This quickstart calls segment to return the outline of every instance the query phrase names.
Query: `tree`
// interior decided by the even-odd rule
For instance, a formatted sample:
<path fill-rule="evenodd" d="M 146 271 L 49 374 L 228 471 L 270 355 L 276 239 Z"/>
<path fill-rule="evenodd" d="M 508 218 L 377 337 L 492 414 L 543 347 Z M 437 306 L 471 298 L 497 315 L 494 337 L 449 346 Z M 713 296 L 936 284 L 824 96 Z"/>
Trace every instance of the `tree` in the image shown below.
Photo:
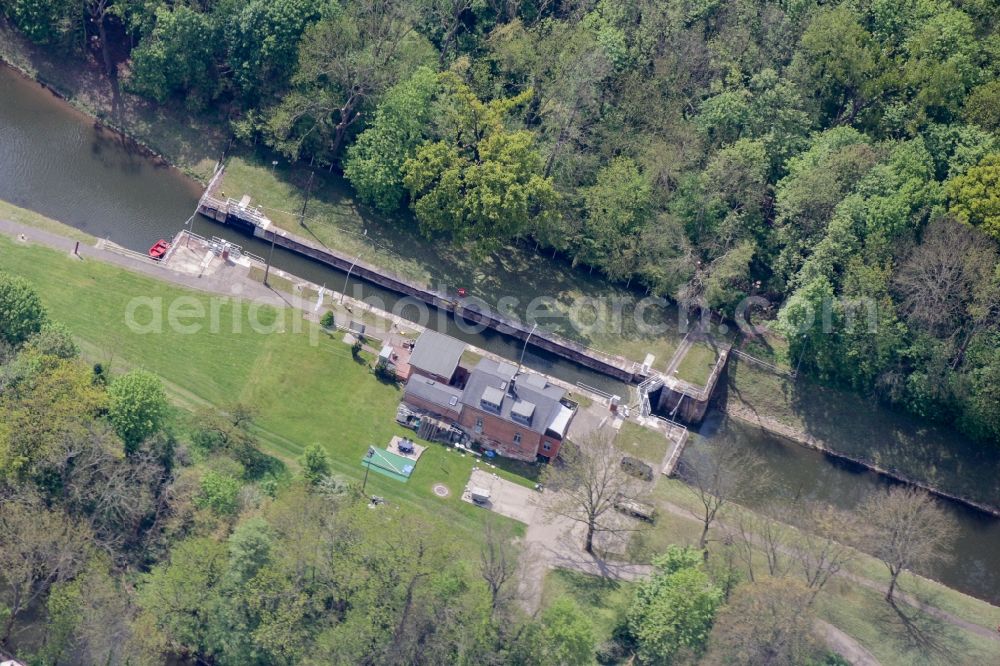
<path fill-rule="evenodd" d="M 5 0 L 0 7 L 26 37 L 37 44 L 64 46 L 63 42 L 79 23 L 82 6 L 72 0 Z"/>
<path fill-rule="evenodd" d="M 551 225 L 557 216 L 557 196 L 551 179 L 542 176 L 542 160 L 530 131 L 509 131 L 505 125 L 512 112 L 531 100 L 533 93 L 529 88 L 516 96 L 483 102 L 469 86 L 452 72 L 441 76 L 442 91 L 435 107 L 435 135 L 440 140 L 425 142 L 403 165 L 404 183 L 421 229 L 426 235 L 443 234 L 459 242 L 472 240 L 480 251 L 498 247 L 500 243 Z"/>
<path fill-rule="evenodd" d="M 135 452 L 141 442 L 160 430 L 163 426 L 168 409 L 166 397 L 162 384 L 156 376 L 144 370 L 134 370 L 115 379 L 108 388 L 108 418 L 123 441 L 127 453 Z"/>
<path fill-rule="evenodd" d="M 652 187 L 633 160 L 620 156 L 598 172 L 596 184 L 583 190 L 584 208 L 586 214 L 580 246 L 576 257 L 592 266 L 602 267 L 611 279 L 621 280 L 632 274 L 635 270 L 640 249 L 641 232 L 648 223 L 652 210 Z"/>
<path fill-rule="evenodd" d="M 586 528 L 585 551 L 592 554 L 595 534 L 621 532 L 630 529 L 614 518 L 614 505 L 622 499 L 635 499 L 639 494 L 639 487 L 634 478 L 621 468 L 620 461 L 622 455 L 613 443 L 613 435 L 606 430 L 594 430 L 584 439 L 572 446 L 564 446 L 560 453 L 560 459 L 547 467 L 543 472 L 543 483 L 555 493 L 553 499 L 547 508 L 553 513 L 583 524 Z"/>
<path fill-rule="evenodd" d="M 52 322 L 46 322 L 38 333 L 34 334 L 26 343 L 24 350 L 29 354 L 35 354 L 52 356 L 62 359 L 69 359 L 76 358 L 79 354 L 79 350 L 68 328 L 61 324 Z"/>
<path fill-rule="evenodd" d="M 760 459 L 737 442 L 715 445 L 711 450 L 702 451 L 700 456 L 682 466 L 681 475 L 688 483 L 688 487 L 698 500 L 699 508 L 691 513 L 702 522 L 702 528 L 698 545 L 707 559 L 707 547 L 709 531 L 721 508 L 731 501 L 738 501 L 749 493 L 753 486 L 761 484 L 766 472 Z"/>
<path fill-rule="evenodd" d="M 807 113 L 802 110 L 803 102 L 796 86 L 772 69 L 764 69 L 752 77 L 748 86 L 742 86 L 720 92 L 704 101 L 695 120 L 700 130 L 715 142 L 724 145 L 733 143 L 741 138 L 761 139 L 765 145 L 772 172 L 779 172 L 788 158 L 798 152 L 805 143 L 810 121 Z"/>
<path fill-rule="evenodd" d="M 218 515 L 223 516 L 231 516 L 237 514 L 239 507 L 239 493 L 242 485 L 238 479 L 232 476 L 214 471 L 209 471 L 202 477 L 199 494 L 195 498 L 195 504 L 201 508 L 208 508 Z"/>
<path fill-rule="evenodd" d="M 1000 81 L 993 80 L 984 83 L 974 88 L 966 99 L 963 111 L 965 118 L 986 130 L 994 132 L 1000 129 Z"/>
<path fill-rule="evenodd" d="M 893 276 L 894 291 L 899 295 L 901 309 L 910 324 L 937 337 L 950 337 L 962 328 L 969 319 L 979 289 L 990 282 L 997 263 L 997 251 L 985 236 L 974 229 L 947 218 L 940 218 L 931 222 L 924 231 L 921 243 L 915 247 Z"/>
<path fill-rule="evenodd" d="M 764 554 L 767 570 L 767 575 L 771 577 L 780 577 L 787 572 L 789 555 L 787 527 L 767 511 L 757 512 L 743 511 L 737 516 L 735 528 L 729 532 L 729 538 L 737 548 L 737 553 L 746 568 L 748 577 L 751 582 L 756 582 L 758 578 L 756 566 L 759 554 Z"/>
<path fill-rule="evenodd" d="M 209 15 L 195 11 L 185 6 L 178 6 L 171 10 L 161 6 L 157 9 L 155 28 L 133 53 L 131 86 L 137 91 L 162 103 L 175 94 L 183 94 L 189 108 L 196 110 L 215 97 L 217 90 L 215 67 L 217 40 L 216 30 Z"/>
<path fill-rule="evenodd" d="M 106 397 L 102 387 L 94 385 L 90 368 L 75 359 L 64 359 L 25 351 L 18 355 L 13 363 L 0 378 L 9 382 L 0 393 L 0 414 L 0 476 L 34 481 L 44 489 L 57 491 L 62 484 L 67 465 L 77 452 L 77 442 L 91 442 L 95 417 L 105 409 Z"/>
<path fill-rule="evenodd" d="M 798 561 L 805 584 L 810 591 L 810 603 L 831 578 L 837 575 L 845 565 L 855 558 L 855 551 L 849 544 L 857 541 L 859 529 L 856 519 L 852 515 L 830 506 L 814 505 L 807 510 L 806 524 L 802 530 L 798 531 L 792 546 L 793 557 Z"/>
<path fill-rule="evenodd" d="M 873 104 L 886 83 L 880 80 L 879 74 L 889 70 L 883 64 L 871 34 L 861 25 L 858 14 L 849 6 L 839 5 L 833 8 L 824 8 L 816 12 L 802 36 L 793 63 L 793 70 L 802 89 L 809 93 L 828 121 L 834 125 L 852 123 L 859 114 Z"/>
<path fill-rule="evenodd" d="M 330 473 L 330 467 L 328 457 L 324 448 L 318 444 L 312 444 L 306 448 L 300 461 L 303 469 L 303 475 L 308 484 L 315 486 Z"/>
<path fill-rule="evenodd" d="M 729 603 L 719 612 L 712 630 L 709 650 L 704 661 L 708 664 L 725 664 L 755 666 L 795 666 L 815 662 L 824 653 L 813 635 L 814 616 L 810 610 L 812 595 L 808 589 L 799 582 L 788 578 L 768 578 L 761 581 L 742 585 L 737 588 Z"/>
<path fill-rule="evenodd" d="M 473 0 L 420 0 L 416 3 L 420 17 L 421 28 L 436 45 L 439 53 L 439 66 L 444 66 L 452 49 L 457 49 L 457 41 L 466 24 L 463 15 L 473 7 Z"/>
<path fill-rule="evenodd" d="M 777 240 L 782 248 L 773 264 L 783 280 L 788 281 L 799 271 L 806 256 L 825 235 L 835 209 L 878 159 L 878 154 L 861 133 L 851 127 L 837 127 L 814 135 L 808 149 L 790 158 L 786 165 L 787 174 L 775 186 L 775 221 Z"/>
<path fill-rule="evenodd" d="M 139 587 L 139 603 L 152 626 L 183 651 L 204 657 L 211 654 L 219 619 L 219 609 L 223 602 L 221 586 L 227 562 L 227 545 L 205 538 L 194 538 L 177 543 L 171 551 L 169 560 L 159 564 L 142 577 Z"/>
<path fill-rule="evenodd" d="M 319 4 L 308 0 L 251 0 L 229 16 L 224 26 L 224 36 L 235 90 L 250 104 L 271 91 L 283 88 L 295 70 L 300 40 L 306 27 L 320 18 Z"/>
<path fill-rule="evenodd" d="M 895 605 L 894 594 L 900 574 L 904 571 L 926 566 L 947 558 L 946 550 L 954 535 L 954 526 L 945 512 L 932 497 L 922 490 L 909 486 L 895 486 L 886 491 L 873 494 L 862 507 L 862 514 L 867 530 L 865 538 L 866 548 L 887 567 L 891 579 L 885 597 L 890 604 Z"/>
<path fill-rule="evenodd" d="M 627 629 L 638 646 L 637 655 L 643 664 L 673 663 L 678 657 L 698 655 L 707 642 L 716 610 L 722 602 L 722 591 L 713 584 L 705 572 L 698 552 L 692 549 L 671 546 L 665 554 L 653 560 L 654 572 L 650 578 L 638 584 L 634 599 L 626 614 Z"/>
<path fill-rule="evenodd" d="M 348 132 L 361 117 L 364 110 L 388 89 L 408 75 L 425 59 L 423 45 L 412 36 L 412 5 L 401 0 L 361 0 L 342 5 L 310 27 L 303 37 L 292 89 L 268 114 L 267 127 L 273 145 L 291 158 L 307 155 L 319 156 L 331 163 L 338 159 Z"/>
<path fill-rule="evenodd" d="M 995 239 L 1000 240 L 1000 153 L 993 153 L 983 158 L 977 165 L 967 170 L 964 174 L 951 179 L 947 184 L 947 192 L 949 199 L 949 211 L 960 221 L 980 228 Z"/>
<path fill-rule="evenodd" d="M 53 584 L 71 579 L 83 566 L 88 556 L 89 534 L 85 527 L 70 519 L 58 509 L 47 509 L 40 503 L 29 499 L 0 502 L 0 531 L 6 535 L 4 547 L 0 549 L 0 569 L 3 573 L 3 582 L 8 592 L 6 596 L 8 611 L 0 633 L 0 644 L 7 645 L 16 621 L 22 612 L 30 607 L 48 591 Z"/>
<path fill-rule="evenodd" d="M 573 600 L 567 597 L 560 597 L 542 612 L 539 619 L 542 627 L 537 648 L 539 663 L 566 666 L 593 664 L 595 638 L 592 624 Z"/>
<path fill-rule="evenodd" d="M 41 330 L 47 319 L 46 311 L 33 287 L 23 278 L 0 271 L 0 339 L 16 347 Z"/>
<path fill-rule="evenodd" d="M 419 145 L 430 136 L 432 103 L 440 88 L 438 76 L 431 68 L 419 67 L 411 77 L 389 89 L 378 106 L 373 120 L 348 150 L 343 172 L 362 200 L 385 213 L 393 212 L 399 208 L 406 193 L 403 181 L 403 165 L 406 159 L 412 157 Z"/>
<path fill-rule="evenodd" d="M 474 154 L 468 154 L 459 147 L 441 142 L 424 144 L 404 164 L 404 183 L 410 195 L 412 208 L 425 234 L 443 233 L 458 241 L 474 241 L 481 249 L 494 248 L 503 242 L 532 231 L 534 226 L 545 226 L 556 213 L 555 206 L 557 198 L 551 179 L 540 176 L 542 163 L 529 132 L 497 130 L 473 145 Z"/>
<path fill-rule="evenodd" d="M 509 583 L 513 580 L 517 567 L 517 557 L 511 543 L 512 535 L 509 529 L 499 527 L 494 521 L 487 521 L 484 527 L 483 544 L 480 551 L 480 575 L 486 583 L 490 594 L 491 606 L 491 613 L 494 614 L 506 603 L 509 591 Z"/>

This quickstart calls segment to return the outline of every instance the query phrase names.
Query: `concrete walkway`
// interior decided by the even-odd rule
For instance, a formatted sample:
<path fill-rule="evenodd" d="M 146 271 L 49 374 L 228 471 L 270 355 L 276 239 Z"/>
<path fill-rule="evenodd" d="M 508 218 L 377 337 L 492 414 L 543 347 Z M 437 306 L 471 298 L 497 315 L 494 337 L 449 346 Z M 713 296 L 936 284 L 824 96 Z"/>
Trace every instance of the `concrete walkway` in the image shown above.
<path fill-rule="evenodd" d="M 109 249 L 96 247 L 81 241 L 78 256 L 83 260 L 93 259 L 118 266 L 134 272 L 176 285 L 200 291 L 232 297 L 238 295 L 245 299 L 280 306 L 290 305 L 291 298 L 250 279 L 248 275 L 237 276 L 231 272 L 200 277 L 172 271 L 152 260 L 135 258 Z M 0 232 L 19 241 L 23 235 L 26 243 L 43 245 L 64 252 L 71 258 L 76 241 L 54 233 L 0 218 Z"/>

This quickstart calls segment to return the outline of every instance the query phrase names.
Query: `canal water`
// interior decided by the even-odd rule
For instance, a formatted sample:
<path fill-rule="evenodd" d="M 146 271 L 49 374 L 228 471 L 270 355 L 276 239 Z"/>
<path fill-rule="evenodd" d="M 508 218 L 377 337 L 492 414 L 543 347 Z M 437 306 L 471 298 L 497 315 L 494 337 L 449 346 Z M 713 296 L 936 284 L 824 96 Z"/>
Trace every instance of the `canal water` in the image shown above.
<path fill-rule="evenodd" d="M 802 446 L 792 441 L 732 418 L 716 410 L 711 410 L 690 440 L 682 459 L 683 466 L 696 469 L 708 463 L 720 448 L 734 446 L 753 451 L 766 469 L 766 483 L 752 490 L 743 503 L 752 508 L 766 512 L 775 507 L 800 502 L 815 502 L 854 512 L 873 492 L 883 492 L 897 482 L 855 463 Z M 950 559 L 918 573 L 995 604 L 1000 604 L 1000 519 L 953 501 L 941 500 L 940 504 L 956 527 L 956 537 L 950 545 Z"/>
<path fill-rule="evenodd" d="M 203 187 L 177 170 L 149 156 L 131 141 L 98 125 L 38 85 L 0 63 L 0 199 L 37 212 L 101 238 L 143 253 L 160 238 L 172 238 L 195 211 Z M 525 366 L 575 384 L 580 382 L 611 394 L 628 395 L 622 383 L 532 346 L 524 350 L 523 344 L 488 329 L 478 332 L 478 328 L 435 313 L 427 324 L 461 340 L 516 362 L 524 351 Z M 348 280 L 344 272 L 276 247 L 273 256 L 273 265 L 293 275 L 340 291 Z M 271 247 L 261 240 L 198 215 L 193 222 L 194 231 L 202 235 L 222 237 L 259 256 L 267 256 Z M 392 311 L 401 296 L 351 276 L 346 293 Z M 415 307 L 401 308 L 400 316 L 417 318 Z"/>
<path fill-rule="evenodd" d="M 173 236 L 194 211 L 202 188 L 176 170 L 147 156 L 132 143 L 98 126 L 36 84 L 0 64 L 0 198 L 133 249 L 145 251 L 156 239 Z M 774 473 L 753 501 L 761 508 L 778 499 L 810 498 L 850 509 L 857 506 L 867 494 L 889 483 L 881 476 L 712 413 L 701 427 L 700 437 L 693 437 L 685 461 L 711 453 L 712 447 L 735 443 L 755 449 Z M 958 527 L 952 562 L 921 573 L 980 598 L 1000 603 L 1000 521 L 952 502 L 943 502 Z M 524 364 L 570 382 L 580 381 L 624 396 L 623 387 L 615 381 L 529 346 Z M 341 290 L 346 276 L 340 272 L 277 248 L 274 253 L 274 265 L 304 279 Z M 521 345 L 489 330 L 480 334 L 467 333 L 448 318 L 444 332 L 515 361 L 521 354 Z M 269 249 L 265 243 L 199 216 L 194 222 L 196 233 L 224 237 L 264 257 Z M 350 294 L 380 298 L 390 309 L 399 298 L 394 294 L 351 278 Z"/>

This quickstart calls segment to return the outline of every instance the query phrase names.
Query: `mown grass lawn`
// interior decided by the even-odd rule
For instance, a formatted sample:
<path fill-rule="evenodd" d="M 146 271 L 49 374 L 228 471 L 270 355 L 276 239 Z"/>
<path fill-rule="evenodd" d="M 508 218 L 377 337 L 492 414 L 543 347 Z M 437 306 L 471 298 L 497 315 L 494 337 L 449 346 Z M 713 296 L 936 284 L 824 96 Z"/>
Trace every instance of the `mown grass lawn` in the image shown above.
<path fill-rule="evenodd" d="M 354 202 L 348 183 L 322 170 L 316 170 L 303 226 L 299 221 L 309 180 L 309 170 L 302 166 L 289 167 L 283 159 L 275 169 L 269 157 L 245 153 L 230 158 L 220 189 L 226 196 L 238 199 L 247 194 L 280 227 L 391 270 L 412 281 L 454 293 L 459 287 L 495 306 L 502 297 L 516 297 L 521 304 L 513 309 L 522 318 L 530 301 L 538 297 L 552 298 L 548 307 L 561 316 L 539 321 L 557 333 L 603 351 L 641 362 L 647 353 L 654 353 L 657 367 L 665 367 L 680 339 L 675 306 L 651 305 L 639 323 L 628 305 L 617 313 L 615 304 L 636 294 L 607 282 L 600 274 L 575 269 L 563 260 L 541 255 L 532 247 L 509 247 L 486 257 L 475 256 L 468 248 L 428 239 L 420 234 L 415 220 L 405 211 L 390 220 Z M 574 306 L 583 297 L 600 306 Z"/>
<path fill-rule="evenodd" d="M 702 387 L 706 385 L 717 358 L 717 353 L 714 347 L 702 341 L 693 343 L 683 357 L 677 368 L 677 377 L 696 386 Z"/>
<path fill-rule="evenodd" d="M 258 409 L 257 430 L 265 450 L 293 466 L 307 445 L 318 442 L 329 452 L 333 471 L 351 480 L 361 480 L 365 469 L 359 464 L 369 445 L 385 446 L 393 435 L 411 433 L 397 425 L 393 419 L 402 390 L 377 380 L 364 362 L 355 360 L 339 334 L 329 335 L 301 319 L 299 311 L 263 307 L 253 319 L 250 307 L 228 303 L 217 305 L 219 330 L 185 334 L 165 325 L 162 332 L 133 333 L 125 324 L 129 303 L 141 298 L 135 319 L 148 324 L 152 306 L 161 303 L 165 321 L 171 302 L 200 303 L 206 312 L 212 312 L 212 296 L 185 290 L 96 261 L 77 261 L 42 246 L 23 246 L 0 236 L 0 266 L 33 282 L 53 318 L 64 323 L 79 337 L 86 355 L 117 370 L 140 365 L 162 376 L 173 397 L 186 406 L 213 405 L 222 408 L 240 401 Z M 366 490 L 416 510 L 434 514 L 476 537 L 485 512 L 459 499 L 474 461 L 431 443 L 406 484 L 371 473 Z M 445 484 L 452 493 L 448 498 L 438 498 L 431 489 L 435 483 Z M 277 329 L 269 334 L 254 331 L 253 321 Z"/>
<path fill-rule="evenodd" d="M 663 433 L 644 428 L 630 421 L 624 421 L 615 441 L 615 445 L 623 454 L 635 457 L 648 462 L 654 467 L 654 471 L 658 473 L 659 467 L 662 463 L 669 443 Z"/>

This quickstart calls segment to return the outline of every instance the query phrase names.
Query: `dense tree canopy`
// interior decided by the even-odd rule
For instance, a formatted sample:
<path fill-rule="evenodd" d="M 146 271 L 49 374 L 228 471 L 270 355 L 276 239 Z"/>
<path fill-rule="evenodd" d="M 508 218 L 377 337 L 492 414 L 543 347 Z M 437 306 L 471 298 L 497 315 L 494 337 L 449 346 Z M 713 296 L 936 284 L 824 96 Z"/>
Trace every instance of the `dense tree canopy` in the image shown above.
<path fill-rule="evenodd" d="M 361 201 L 429 236 L 485 251 L 525 237 L 613 280 L 706 306 L 732 318 L 747 296 L 765 298 L 785 334 L 805 301 L 838 325 L 827 335 L 808 330 L 790 338 L 790 360 L 819 380 L 844 385 L 921 415 L 956 424 L 974 437 L 996 439 L 981 406 L 990 393 L 998 318 L 981 293 L 958 316 L 947 316 L 956 336 L 929 329 L 903 283 L 913 283 L 913 249 L 944 216 L 973 227 L 974 256 L 997 256 L 1000 106 L 998 12 L 993 3 L 922 0 L 903 3 L 742 0 L 703 3 L 589 0 L 579 3 L 507 3 L 460 0 L 295 0 L 182 4 L 93 0 L 81 7 L 61 0 L 0 0 L 0 9 L 27 37 L 51 49 L 74 52 L 81 30 L 106 68 L 116 69 L 120 52 L 127 86 L 161 103 L 223 109 L 237 138 L 331 170 L 341 169 Z M 853 312 L 859 302 L 873 305 L 877 327 L 859 326 Z M 951 305 L 967 299 L 958 293 L 944 298 Z"/>

